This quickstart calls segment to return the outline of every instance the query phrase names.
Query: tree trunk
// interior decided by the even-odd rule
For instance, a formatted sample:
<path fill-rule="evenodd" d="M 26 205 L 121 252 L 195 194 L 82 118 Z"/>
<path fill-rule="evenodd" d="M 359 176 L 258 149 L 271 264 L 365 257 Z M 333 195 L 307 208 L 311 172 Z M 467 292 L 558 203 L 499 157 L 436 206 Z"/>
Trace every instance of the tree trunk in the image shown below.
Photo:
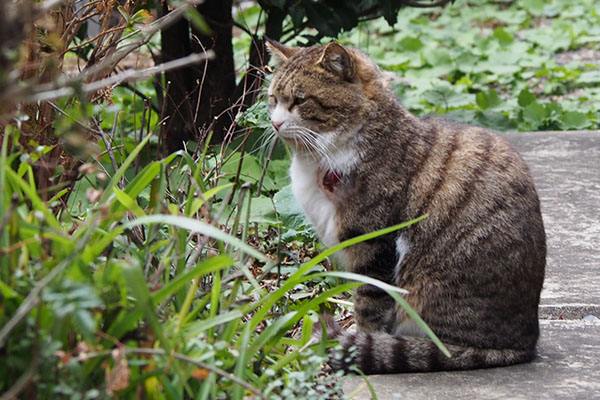
<path fill-rule="evenodd" d="M 182 148 L 184 142 L 197 136 L 197 131 L 193 123 L 194 119 L 194 113 L 189 96 L 193 95 L 196 77 L 192 68 L 188 67 L 169 71 L 165 73 L 166 86 L 166 94 L 163 107 L 166 114 L 160 117 L 168 117 L 162 128 L 161 137 L 169 152 Z M 187 19 L 182 19 L 161 31 L 161 63 L 187 56 L 191 53 L 190 36 L 190 28 Z M 167 4 L 163 3 L 163 13 L 167 13 Z"/>
<path fill-rule="evenodd" d="M 192 41 L 192 48 L 196 53 L 205 50 L 214 50 L 215 57 L 206 64 L 206 71 L 202 78 L 200 90 L 200 101 L 198 110 L 197 123 L 203 131 L 210 129 L 212 124 L 213 134 L 212 143 L 221 143 L 235 119 L 235 112 L 230 108 L 234 99 L 235 83 L 235 71 L 233 54 L 232 33 L 233 22 L 232 13 L 232 0 L 207 0 L 196 8 L 205 19 L 212 30 L 208 36 L 194 27 L 191 32 L 198 37 L 199 41 Z"/>
<path fill-rule="evenodd" d="M 182 148 L 185 140 L 194 139 L 202 143 L 208 130 L 213 130 L 212 142 L 217 143 L 221 142 L 235 118 L 235 114 L 225 111 L 230 107 L 235 89 L 235 74 L 233 56 L 232 33 L 233 20 L 232 15 L 232 0 L 208 0 L 197 7 L 198 12 L 203 16 L 210 27 L 212 32 L 202 32 L 189 24 L 187 20 L 181 20 L 162 32 L 162 62 L 184 57 L 192 53 L 200 53 L 212 49 L 216 56 L 206 63 L 177 70 L 166 73 L 168 88 L 165 107 L 166 114 L 169 118 L 164 126 L 163 137 L 168 150 L 173 151 Z M 166 12 L 166 4 L 162 12 Z"/>

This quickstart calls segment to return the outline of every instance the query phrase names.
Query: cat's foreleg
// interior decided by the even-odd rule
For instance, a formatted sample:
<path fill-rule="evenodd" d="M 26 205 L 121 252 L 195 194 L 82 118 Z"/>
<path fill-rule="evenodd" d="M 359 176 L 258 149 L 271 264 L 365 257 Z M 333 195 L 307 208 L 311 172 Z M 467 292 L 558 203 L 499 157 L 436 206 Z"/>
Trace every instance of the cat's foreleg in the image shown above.
<path fill-rule="evenodd" d="M 381 331 L 392 332 L 395 321 L 395 301 L 384 290 L 372 285 L 364 284 L 356 289 L 354 296 L 354 316 L 358 331 L 375 332 Z M 395 249 L 388 244 L 389 240 L 380 240 L 374 239 L 369 241 L 356 244 L 347 249 L 350 262 L 345 266 L 349 271 L 382 281 L 389 284 L 393 284 L 394 270 L 396 254 Z"/>

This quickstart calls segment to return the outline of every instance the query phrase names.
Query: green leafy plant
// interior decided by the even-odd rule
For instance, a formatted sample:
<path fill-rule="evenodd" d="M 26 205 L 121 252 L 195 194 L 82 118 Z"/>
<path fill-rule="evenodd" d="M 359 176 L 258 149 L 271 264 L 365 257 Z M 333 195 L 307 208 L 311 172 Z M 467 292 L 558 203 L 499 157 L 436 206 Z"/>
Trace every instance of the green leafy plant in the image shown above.
<path fill-rule="evenodd" d="M 599 17 L 594 0 L 575 2 L 556 0 L 550 2 L 536 1 L 505 3 L 492 3 L 482 0 L 458 2 L 440 12 L 418 9 L 405 9 L 398 17 L 398 22 L 391 29 L 384 21 L 378 20 L 342 35 L 340 39 L 343 43 L 356 46 L 369 53 L 384 68 L 394 72 L 400 77 L 395 90 L 406 106 L 417 114 L 444 114 L 461 122 L 478 124 L 497 130 L 550 130 L 593 129 L 599 126 L 600 117 L 595 106 L 600 99 L 598 92 Z"/>
<path fill-rule="evenodd" d="M 34 376 L 39 397 L 97 398 L 115 394 L 122 398 L 132 398 L 142 391 L 147 398 L 177 398 L 184 397 L 240 399 L 251 393 L 261 398 L 286 398 L 290 393 L 341 396 L 339 380 L 318 378 L 327 355 L 326 342 L 315 344 L 312 339 L 313 327 L 322 308 L 336 310 L 330 300 L 364 283 L 380 286 L 408 308 L 399 294 L 402 290 L 360 275 L 328 270 L 322 264 L 335 250 L 402 228 L 414 221 L 346 241 L 282 272 L 283 264 L 259 249 L 259 241 L 249 244 L 250 228 L 283 227 L 276 213 L 263 213 L 261 219 L 252 204 L 264 197 L 250 197 L 262 172 L 253 156 L 236 153 L 214 154 L 207 148 L 194 156 L 182 151 L 161 160 L 135 164 L 153 137 L 152 129 L 131 151 L 124 151 L 118 161 L 105 153 L 100 159 L 106 177 L 101 179 L 93 164 L 84 168 L 86 176 L 72 190 L 85 192 L 85 197 L 72 196 L 68 201 L 80 203 L 75 207 L 59 203 L 60 194 L 45 202 L 36 191 L 31 157 L 21 157 L 18 145 L 9 150 L 10 139 L 2 142 L 0 182 L 4 189 L 0 197 L 3 219 L 0 254 L 2 306 L 0 340 L 6 361 L 0 369 L 0 389 L 10 394 L 26 393 Z M 290 196 L 274 174 L 264 193 L 276 193 L 273 208 L 281 207 L 283 218 L 292 221 L 300 215 Z M 216 215 L 229 207 L 232 214 L 226 223 Z M 12 125 L 5 130 L 5 138 L 20 134 Z M 301 225 L 290 224 L 289 238 L 306 237 L 290 233 Z M 236 189 L 237 195 L 218 195 Z M 275 162 L 273 170 L 283 174 Z M 409 310 L 422 326 L 419 316 Z"/>

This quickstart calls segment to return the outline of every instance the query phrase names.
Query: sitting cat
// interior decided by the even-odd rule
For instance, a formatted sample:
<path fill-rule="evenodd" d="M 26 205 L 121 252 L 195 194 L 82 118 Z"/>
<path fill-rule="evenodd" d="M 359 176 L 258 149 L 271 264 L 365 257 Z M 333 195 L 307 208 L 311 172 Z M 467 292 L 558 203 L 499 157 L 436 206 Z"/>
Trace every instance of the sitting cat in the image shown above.
<path fill-rule="evenodd" d="M 368 285 L 360 286 L 354 294 L 356 333 L 334 330 L 344 350 L 344 358 L 330 360 L 334 368 L 348 369 L 353 363 L 366 374 L 467 369 L 502 366 L 529 361 L 534 357 L 538 335 L 538 304 L 544 277 L 546 253 L 545 235 L 538 197 L 528 169 L 521 157 L 507 142 L 483 128 L 460 125 L 436 118 L 416 118 L 401 106 L 390 89 L 385 74 L 363 52 L 334 43 L 307 48 L 291 48 L 271 41 L 269 47 L 278 69 L 268 88 L 271 121 L 278 135 L 294 149 L 291 167 L 292 190 L 326 246 L 331 246 L 350 238 L 429 214 L 428 218 L 403 230 L 348 247 L 338 254 L 340 261 L 348 271 L 372 277 L 408 290 L 405 299 L 447 346 L 453 357 L 447 358 L 384 290 Z"/>

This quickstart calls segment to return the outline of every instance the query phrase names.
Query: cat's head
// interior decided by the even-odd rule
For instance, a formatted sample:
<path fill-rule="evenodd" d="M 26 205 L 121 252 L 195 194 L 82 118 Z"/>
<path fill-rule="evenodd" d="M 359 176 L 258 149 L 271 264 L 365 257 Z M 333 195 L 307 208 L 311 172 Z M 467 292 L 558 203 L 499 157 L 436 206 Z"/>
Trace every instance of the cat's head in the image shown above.
<path fill-rule="evenodd" d="M 298 151 L 319 151 L 319 148 L 340 147 L 355 139 L 356 134 L 377 109 L 377 100 L 387 88 L 386 78 L 380 69 L 363 53 L 355 49 L 344 47 L 334 41 L 327 45 L 304 48 L 294 48 L 285 46 L 275 42 L 268 42 L 268 47 L 276 63 L 277 71 L 268 88 L 270 114 L 272 123 L 279 136 Z"/>

